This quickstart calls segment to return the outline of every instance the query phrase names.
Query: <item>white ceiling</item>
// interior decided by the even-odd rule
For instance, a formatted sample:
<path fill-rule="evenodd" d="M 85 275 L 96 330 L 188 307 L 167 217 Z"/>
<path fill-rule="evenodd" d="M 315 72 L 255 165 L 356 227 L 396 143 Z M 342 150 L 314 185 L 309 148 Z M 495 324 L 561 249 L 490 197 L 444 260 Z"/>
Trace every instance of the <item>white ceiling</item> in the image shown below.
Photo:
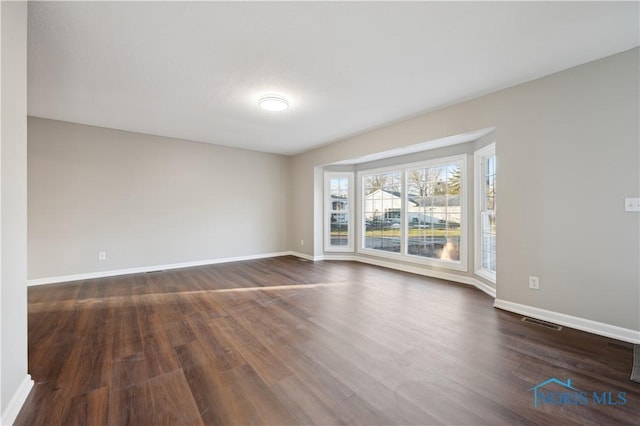
<path fill-rule="evenodd" d="M 485 94 L 638 46 L 639 42 L 639 2 L 449 3 L 445 2 L 373 3 L 304 2 L 212 3 L 155 2 L 151 3 L 30 2 L 28 44 L 28 109 L 29 115 L 283 154 L 294 154 L 427 111 Z M 283 113 L 268 113 L 257 108 L 258 96 L 275 91 L 289 97 L 291 108 Z"/>

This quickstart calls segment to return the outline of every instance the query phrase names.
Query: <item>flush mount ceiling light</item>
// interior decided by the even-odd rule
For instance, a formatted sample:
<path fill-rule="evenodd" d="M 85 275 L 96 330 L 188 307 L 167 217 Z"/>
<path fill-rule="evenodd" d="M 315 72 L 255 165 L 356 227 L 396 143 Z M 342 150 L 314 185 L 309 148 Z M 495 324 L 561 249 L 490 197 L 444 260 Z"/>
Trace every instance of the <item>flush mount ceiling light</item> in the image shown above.
<path fill-rule="evenodd" d="M 289 108 L 289 104 L 287 100 L 284 96 L 274 94 L 270 94 L 261 97 L 258 101 L 258 105 L 263 109 L 269 111 L 283 111 Z"/>

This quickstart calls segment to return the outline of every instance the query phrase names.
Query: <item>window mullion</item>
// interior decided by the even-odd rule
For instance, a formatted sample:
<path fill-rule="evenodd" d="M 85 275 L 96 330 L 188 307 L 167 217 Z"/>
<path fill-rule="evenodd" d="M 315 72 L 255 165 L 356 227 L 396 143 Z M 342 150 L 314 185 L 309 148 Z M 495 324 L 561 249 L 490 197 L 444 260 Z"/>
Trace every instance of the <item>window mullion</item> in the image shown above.
<path fill-rule="evenodd" d="M 402 165 L 396 167 L 358 173 L 359 185 L 362 192 L 359 198 L 360 207 L 358 213 L 360 219 L 358 251 L 368 254 L 401 259 L 405 261 L 423 263 L 460 270 L 467 270 L 465 229 L 467 216 L 464 200 L 465 192 L 466 156 L 462 155 L 427 162 Z"/>

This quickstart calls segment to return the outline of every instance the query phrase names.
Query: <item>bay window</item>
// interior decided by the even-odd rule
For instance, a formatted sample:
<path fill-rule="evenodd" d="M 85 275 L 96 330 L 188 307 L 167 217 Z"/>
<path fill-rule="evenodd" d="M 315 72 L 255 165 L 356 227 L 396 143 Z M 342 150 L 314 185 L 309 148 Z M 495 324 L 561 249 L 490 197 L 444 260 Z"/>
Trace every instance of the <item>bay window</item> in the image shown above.
<path fill-rule="evenodd" d="M 406 170 L 407 190 L 407 207 L 406 211 L 407 225 L 407 254 L 427 258 L 454 261 L 460 261 L 461 213 L 461 188 L 462 168 L 461 161 L 444 164 L 410 169 Z"/>
<path fill-rule="evenodd" d="M 325 251 L 353 251 L 353 228 L 352 224 L 353 220 L 353 173 L 325 172 L 325 234 L 324 241 Z"/>
<path fill-rule="evenodd" d="M 464 197 L 465 187 L 466 155 L 410 164 L 404 164 L 387 169 L 368 171 L 361 171 L 358 175 L 361 190 L 360 199 L 360 233 L 358 251 L 365 254 L 393 257 L 404 261 L 424 263 L 457 270 L 466 270 L 466 250 L 465 243 L 466 217 Z"/>
<path fill-rule="evenodd" d="M 495 142 L 477 151 L 474 155 L 476 175 L 475 202 L 476 233 L 475 238 L 475 270 L 476 274 L 495 283 L 496 279 L 496 255 L 497 251 L 496 224 L 496 167 Z"/>
<path fill-rule="evenodd" d="M 401 191 L 402 183 L 401 171 L 391 171 L 389 172 L 363 176 L 363 212 L 362 216 L 363 222 L 364 247 L 368 249 L 399 253 L 401 249 L 400 231 L 402 204 L 403 200 Z"/>

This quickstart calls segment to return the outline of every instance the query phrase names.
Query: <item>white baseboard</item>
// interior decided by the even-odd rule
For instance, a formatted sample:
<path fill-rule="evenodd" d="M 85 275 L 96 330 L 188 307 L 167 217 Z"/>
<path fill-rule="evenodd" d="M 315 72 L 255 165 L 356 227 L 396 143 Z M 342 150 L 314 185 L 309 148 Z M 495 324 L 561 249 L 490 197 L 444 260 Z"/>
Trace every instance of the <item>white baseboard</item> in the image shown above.
<path fill-rule="evenodd" d="M 57 283 L 108 277 L 131 274 L 183 268 L 201 266 L 224 263 L 251 260 L 289 255 L 294 254 L 288 250 L 284 252 L 278 252 L 244 256 L 223 258 L 161 265 L 138 267 L 116 270 L 104 271 L 53 277 L 34 279 L 27 280 L 27 286 L 32 286 Z"/>
<path fill-rule="evenodd" d="M 494 307 L 527 316 L 558 324 L 564 326 L 611 338 L 631 343 L 640 344 L 640 331 L 620 327 L 583 318 L 516 303 L 499 299 L 494 300 Z"/>
<path fill-rule="evenodd" d="M 61 276 L 33 279 L 27 281 L 27 286 L 33 286 L 76 281 L 156 271 L 209 265 L 232 262 L 291 255 L 311 261 L 332 260 L 355 261 L 384 267 L 425 276 L 447 280 L 460 283 L 472 285 L 494 298 L 496 290 L 472 277 L 465 276 L 423 268 L 419 266 L 405 265 L 379 259 L 371 259 L 356 255 L 325 254 L 320 256 L 314 256 L 294 251 L 286 251 L 245 256 L 223 258 L 170 264 L 139 267 Z"/>
<path fill-rule="evenodd" d="M 29 374 L 26 375 L 18 388 L 11 398 L 0 419 L 0 424 L 4 426 L 12 425 L 20 411 L 30 392 L 34 384 L 34 383 Z"/>
<path fill-rule="evenodd" d="M 473 277 L 465 276 L 437 270 L 427 269 L 423 267 L 396 263 L 377 259 L 372 259 L 359 256 L 354 256 L 353 260 L 364 263 L 402 271 L 424 276 L 441 279 L 463 284 L 472 285 L 495 299 L 495 289 L 492 288 Z"/>
<path fill-rule="evenodd" d="M 323 257 L 319 256 L 314 256 L 294 251 L 290 251 L 286 254 L 295 256 L 306 260 L 315 261 L 324 260 Z"/>
<path fill-rule="evenodd" d="M 292 255 L 315 261 L 324 260 L 353 261 L 359 262 L 415 274 L 435 278 L 441 279 L 474 286 L 495 299 L 496 293 L 495 289 L 487 285 L 473 277 L 466 276 L 440 271 L 425 268 L 420 266 L 406 265 L 380 259 L 376 259 L 350 254 L 345 255 L 337 254 L 325 254 L 321 256 L 311 256 L 295 252 L 291 252 Z"/>
<path fill-rule="evenodd" d="M 476 281 L 472 284 L 477 288 L 485 293 L 495 299 L 496 297 L 496 289 L 490 286 L 479 280 L 474 278 L 474 281 Z"/>
<path fill-rule="evenodd" d="M 329 260 L 350 261 L 357 261 L 357 257 L 352 254 L 324 254 L 321 256 L 317 256 L 316 255 L 315 260 Z"/>
<path fill-rule="evenodd" d="M 356 255 L 330 255 L 319 256 L 314 260 L 344 260 L 355 261 L 430 277 L 438 278 L 460 283 L 472 285 L 495 299 L 493 307 L 547 321 L 568 327 L 611 338 L 631 343 L 640 344 L 640 331 L 620 327 L 587 319 L 507 301 L 496 298 L 496 289 L 473 277 L 464 276 L 410 265 L 400 264 L 383 260 L 367 258 Z"/>

